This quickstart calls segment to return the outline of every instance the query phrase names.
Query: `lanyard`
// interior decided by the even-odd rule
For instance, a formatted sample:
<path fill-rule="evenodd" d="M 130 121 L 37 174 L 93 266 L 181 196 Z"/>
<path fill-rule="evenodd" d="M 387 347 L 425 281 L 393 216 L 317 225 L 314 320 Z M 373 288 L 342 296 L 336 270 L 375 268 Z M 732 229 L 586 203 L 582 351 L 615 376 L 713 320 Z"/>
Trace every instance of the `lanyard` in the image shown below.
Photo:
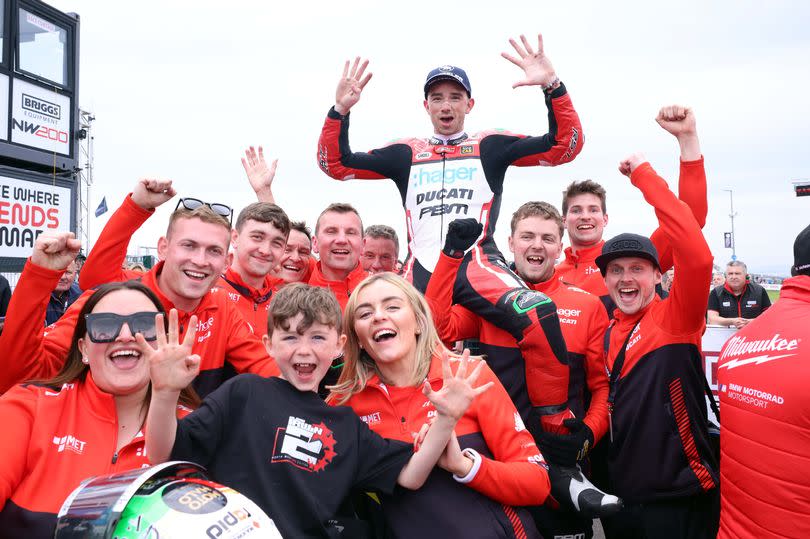
<path fill-rule="evenodd" d="M 607 367 L 607 360 L 605 366 L 609 381 L 608 410 L 610 434 L 610 440 L 613 441 L 613 426 L 612 417 L 615 406 L 614 404 L 617 390 L 617 383 L 622 370 L 625 358 L 626 349 L 630 339 L 640 325 L 640 319 L 628 334 L 628 335 L 617 355 L 612 370 Z M 607 359 L 609 352 L 610 336 L 613 326 L 606 331 L 605 338 L 605 354 Z"/>

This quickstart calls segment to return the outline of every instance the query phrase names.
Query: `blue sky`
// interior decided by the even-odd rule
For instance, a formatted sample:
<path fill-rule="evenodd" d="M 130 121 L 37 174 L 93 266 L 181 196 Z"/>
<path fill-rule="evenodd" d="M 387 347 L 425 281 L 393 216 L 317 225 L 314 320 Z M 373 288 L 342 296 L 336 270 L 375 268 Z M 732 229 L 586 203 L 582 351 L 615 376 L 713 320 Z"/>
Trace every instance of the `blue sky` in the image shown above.
<path fill-rule="evenodd" d="M 358 207 L 365 223 L 393 224 L 404 238 L 404 214 L 392 181 L 335 183 L 318 170 L 315 158 L 317 138 L 345 58 L 369 56 L 374 77 L 353 112 L 351 139 L 354 150 L 372 149 L 398 137 L 432 133 L 422 105 L 421 86 L 429 69 L 448 62 L 467 69 L 477 103 L 466 124 L 470 132 L 498 126 L 526 134 L 543 134 L 547 129 L 543 104 L 535 89 L 510 87 L 522 74 L 498 54 L 509 49 L 508 37 L 543 32 L 547 52 L 571 94 L 582 120 L 587 145 L 574 163 L 552 169 L 509 169 L 496 239 L 504 249 L 510 213 L 526 200 L 547 200 L 559 206 L 561 190 L 573 179 L 593 178 L 608 188 L 609 236 L 630 230 L 649 234 L 656 226 L 654 214 L 616 168 L 620 159 L 634 151 L 644 151 L 656 169 L 676 186 L 677 144 L 653 121 L 659 106 L 676 102 L 695 108 L 708 175 L 709 213 L 704 232 L 719 265 L 732 253 L 723 247 L 723 232 L 730 230 L 728 189 L 734 190 L 738 255 L 752 270 L 788 274 L 795 235 L 810 222 L 810 198 L 795 198 L 790 181 L 810 177 L 809 112 L 810 4 L 778 1 L 658 2 L 517 2 L 496 10 L 491 2 L 404 5 L 391 2 L 310 2 L 282 5 L 266 2 L 141 2 L 126 5 L 116 2 L 59 0 L 51 5 L 82 16 L 80 104 L 95 113 L 95 183 L 90 206 L 94 208 L 104 195 L 113 209 L 142 175 L 173 178 L 181 194 L 241 207 L 253 200 L 239 161 L 244 147 L 261 144 L 280 161 L 275 188 L 278 201 L 293 218 L 311 222 L 330 201 L 350 201 Z M 173 205 L 158 212 L 133 239 L 131 247 L 155 245 Z M 110 214 L 90 220 L 91 237 L 96 235 Z"/>

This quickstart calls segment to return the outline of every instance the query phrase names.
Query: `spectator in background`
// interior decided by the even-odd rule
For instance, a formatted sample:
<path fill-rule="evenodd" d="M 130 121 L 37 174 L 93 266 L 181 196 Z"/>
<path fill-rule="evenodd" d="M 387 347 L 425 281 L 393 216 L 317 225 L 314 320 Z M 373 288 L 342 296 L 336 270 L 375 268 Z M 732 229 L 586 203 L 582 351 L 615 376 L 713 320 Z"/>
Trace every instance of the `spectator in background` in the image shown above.
<path fill-rule="evenodd" d="M 670 268 L 669 270 L 662 274 L 662 280 L 661 285 L 663 290 L 668 294 L 671 288 L 674 277 L 674 268 Z"/>
<path fill-rule="evenodd" d="M 361 258 L 362 268 L 371 274 L 386 271 L 390 271 L 395 272 L 395 267 L 398 259 L 399 247 L 399 241 L 396 232 L 392 227 L 385 225 L 371 225 L 366 228 L 363 243 L 363 250 Z"/>
<path fill-rule="evenodd" d="M 739 328 L 743 327 L 770 307 L 771 303 L 766 291 L 762 286 L 747 280 L 747 267 L 742 261 L 730 261 L 726 267 L 725 284 L 714 288 L 709 297 L 707 312 L 707 320 L 709 324 L 720 325 Z"/>
<path fill-rule="evenodd" d="M 304 221 L 292 221 L 284 254 L 279 265 L 273 273 L 287 283 L 296 282 L 307 282 L 312 271 L 315 261 L 312 255 L 311 232 Z"/>
<path fill-rule="evenodd" d="M 726 281 L 725 275 L 721 272 L 713 272 L 712 280 L 710 285 L 710 289 L 720 286 L 724 285 Z"/>
<path fill-rule="evenodd" d="M 54 323 L 64 314 L 67 308 L 83 293 L 76 282 L 76 278 L 78 273 L 78 265 L 74 259 L 68 266 L 60 278 L 51 294 L 46 313 L 46 325 L 50 325 Z"/>

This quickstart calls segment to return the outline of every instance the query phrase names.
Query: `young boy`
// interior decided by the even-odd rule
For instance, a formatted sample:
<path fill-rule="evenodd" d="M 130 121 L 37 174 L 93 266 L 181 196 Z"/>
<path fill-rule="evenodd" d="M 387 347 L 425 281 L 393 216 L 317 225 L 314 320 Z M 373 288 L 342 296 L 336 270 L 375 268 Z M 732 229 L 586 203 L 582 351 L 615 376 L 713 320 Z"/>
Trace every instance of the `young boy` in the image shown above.
<path fill-rule="evenodd" d="M 413 453 L 409 444 L 385 439 L 374 433 L 347 407 L 328 407 L 316 393 L 318 385 L 347 338 L 340 333 L 341 308 L 331 291 L 295 282 L 281 289 L 271 301 L 265 345 L 280 366 L 281 376 L 275 379 L 243 374 L 228 381 L 208 396 L 201 407 L 179 423 L 172 417 L 180 389 L 188 385 L 195 375 L 200 359 L 190 353 L 195 334 L 191 328 L 182 342 L 178 342 L 177 315 L 171 311 L 168 336 L 159 332 L 157 351 L 138 338 L 150 367 L 152 394 L 146 429 L 147 453 L 154 464 L 168 460 L 189 460 L 207 467 L 214 479 L 240 491 L 267 511 L 284 537 L 338 537 L 340 531 L 329 523 L 344 498 L 354 489 L 391 493 L 397 484 L 413 490 L 422 485 L 444 449 L 454 427 L 476 395 L 487 391 L 489 384 L 473 389 L 482 362 L 466 377 L 466 359 L 452 375 L 448 363 L 443 388 L 435 393 L 426 385 L 424 391 L 438 413 L 417 453 Z M 163 323 L 158 314 L 157 327 Z"/>

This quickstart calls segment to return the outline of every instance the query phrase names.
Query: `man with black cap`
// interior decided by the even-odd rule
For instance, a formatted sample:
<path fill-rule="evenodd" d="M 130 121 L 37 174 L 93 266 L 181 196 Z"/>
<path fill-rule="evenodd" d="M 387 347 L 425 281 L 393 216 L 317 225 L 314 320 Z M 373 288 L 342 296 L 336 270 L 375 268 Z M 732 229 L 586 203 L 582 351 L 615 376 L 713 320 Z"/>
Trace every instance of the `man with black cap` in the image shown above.
<path fill-rule="evenodd" d="M 705 284 L 711 276 L 713 258 L 695 217 L 686 204 L 678 200 L 641 154 L 634 154 L 620 163 L 620 171 L 629 177 L 656 212 L 660 228 L 672 244 L 674 265 L 677 276 L 667 299 L 661 299 L 654 291 L 661 278 L 658 254 L 650 238 L 634 234 L 621 234 L 606 242 L 596 261 L 611 298 L 616 305 L 615 319 L 608 331 L 606 365 L 609 375 L 609 422 L 607 463 L 611 489 L 625 501 L 625 507 L 616 515 L 602 519 L 607 538 L 714 538 L 717 528 L 719 478 L 716 460 L 710 449 L 700 341 L 704 328 Z"/>
<path fill-rule="evenodd" d="M 810 438 L 810 395 L 806 389 L 810 376 L 810 225 L 795 239 L 792 277 L 783 282 L 779 299 L 770 308 L 739 331 L 725 343 L 718 360 L 718 382 L 722 411 L 721 463 L 724 480 L 721 501 L 720 538 L 749 539 L 810 536 L 810 454 L 807 449 Z"/>

